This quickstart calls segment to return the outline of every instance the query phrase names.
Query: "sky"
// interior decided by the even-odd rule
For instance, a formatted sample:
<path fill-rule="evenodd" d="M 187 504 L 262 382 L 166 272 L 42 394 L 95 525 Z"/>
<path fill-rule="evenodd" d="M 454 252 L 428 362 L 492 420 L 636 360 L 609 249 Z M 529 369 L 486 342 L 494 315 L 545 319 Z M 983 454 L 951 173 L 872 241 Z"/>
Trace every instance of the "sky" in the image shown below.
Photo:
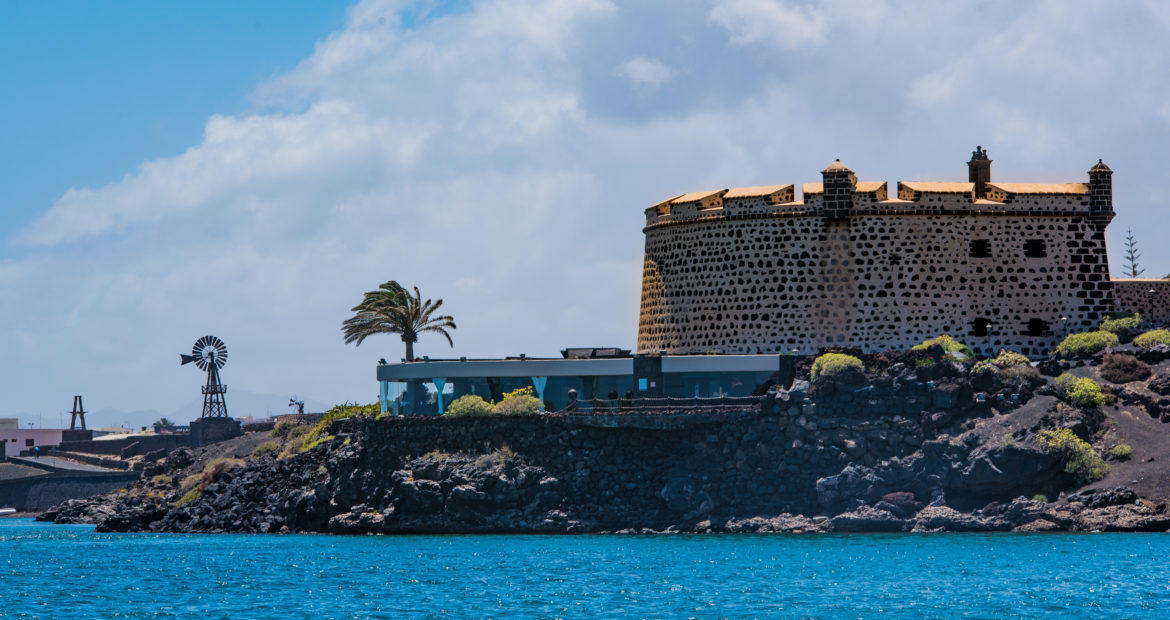
<path fill-rule="evenodd" d="M 439 299 L 458 324 L 452 349 L 442 337 L 423 337 L 415 354 L 443 357 L 555 356 L 564 346 L 635 346 L 645 207 L 682 192 L 750 185 L 817 182 L 822 168 L 838 157 L 864 180 L 966 180 L 966 161 L 977 144 L 990 151 L 993 181 L 1079 182 L 1099 157 L 1114 169 L 1115 218 L 1108 237 L 1117 275 L 1127 227 L 1133 229 L 1149 277 L 1170 273 L 1170 222 L 1163 216 L 1170 146 L 1170 3 L 1028 2 L 929 3 L 885 1 L 693 0 L 664 1 L 542 0 L 302 2 L 92 3 L 17 1 L 0 3 L 0 326 L 0 417 L 66 410 L 77 393 L 94 409 L 177 411 L 198 397 L 202 375 L 177 360 L 204 333 L 222 337 L 231 352 L 222 376 L 231 390 L 333 403 L 375 401 L 374 363 L 403 356 L 401 341 L 388 335 L 345 346 L 339 327 L 363 293 L 392 278 Z"/>

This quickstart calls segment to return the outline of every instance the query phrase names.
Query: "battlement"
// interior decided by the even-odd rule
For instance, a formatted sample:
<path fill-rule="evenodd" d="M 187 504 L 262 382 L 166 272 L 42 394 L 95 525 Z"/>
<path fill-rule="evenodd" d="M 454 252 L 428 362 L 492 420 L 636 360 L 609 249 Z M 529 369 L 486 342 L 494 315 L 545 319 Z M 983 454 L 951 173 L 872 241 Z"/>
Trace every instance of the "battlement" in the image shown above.
<path fill-rule="evenodd" d="M 887 182 L 858 181 L 852 171 L 838 161 L 822 172 L 828 181 L 801 184 L 801 200 L 795 199 L 794 184 L 734 188 L 686 193 L 646 208 L 646 227 L 651 227 L 703 220 L 751 217 L 782 217 L 805 216 L 838 218 L 859 215 L 905 214 L 910 215 L 958 214 L 987 215 L 1019 214 L 1083 216 L 1090 215 L 1107 220 L 1112 218 L 1111 171 L 1099 161 L 1089 173 L 1090 183 L 1003 183 L 990 181 L 990 161 L 979 148 L 970 163 L 973 180 L 966 182 L 898 181 L 896 198 L 889 197 Z M 826 182 L 835 189 L 826 201 Z"/>

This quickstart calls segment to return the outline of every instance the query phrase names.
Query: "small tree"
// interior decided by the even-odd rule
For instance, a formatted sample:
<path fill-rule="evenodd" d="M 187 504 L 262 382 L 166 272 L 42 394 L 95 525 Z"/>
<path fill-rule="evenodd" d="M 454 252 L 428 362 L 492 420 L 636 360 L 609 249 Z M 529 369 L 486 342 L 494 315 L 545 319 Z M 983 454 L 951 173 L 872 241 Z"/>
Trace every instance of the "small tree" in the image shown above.
<path fill-rule="evenodd" d="M 1137 245 L 1131 228 L 1127 229 L 1126 246 L 1126 252 L 1125 257 L 1128 264 L 1125 273 L 1126 277 L 1135 278 L 1140 276 L 1146 270 L 1139 268 L 1138 260 L 1141 256 L 1137 249 Z"/>
<path fill-rule="evenodd" d="M 161 428 L 166 428 L 168 429 L 173 427 L 174 423 L 167 418 L 163 417 L 153 423 L 152 426 L 156 431 Z"/>

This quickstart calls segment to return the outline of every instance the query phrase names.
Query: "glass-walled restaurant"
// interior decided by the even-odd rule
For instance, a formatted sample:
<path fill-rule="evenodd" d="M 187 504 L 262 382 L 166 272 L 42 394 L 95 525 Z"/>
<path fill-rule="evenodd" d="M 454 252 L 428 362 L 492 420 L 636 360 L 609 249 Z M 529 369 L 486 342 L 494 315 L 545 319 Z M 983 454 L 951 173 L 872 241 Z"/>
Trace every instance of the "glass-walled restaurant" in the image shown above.
<path fill-rule="evenodd" d="M 508 392 L 529 386 L 549 411 L 562 411 L 571 405 L 570 391 L 575 391 L 577 404 L 590 403 L 604 408 L 606 403 L 649 398 L 711 398 L 761 395 L 771 387 L 782 383 L 785 388 L 791 381 L 793 357 L 776 355 L 705 355 L 699 356 L 625 357 L 589 359 L 519 358 L 487 360 L 422 360 L 406 363 L 377 366 L 377 376 L 380 386 L 379 400 L 383 411 L 392 415 L 441 415 L 452 401 L 468 393 L 497 402 Z"/>

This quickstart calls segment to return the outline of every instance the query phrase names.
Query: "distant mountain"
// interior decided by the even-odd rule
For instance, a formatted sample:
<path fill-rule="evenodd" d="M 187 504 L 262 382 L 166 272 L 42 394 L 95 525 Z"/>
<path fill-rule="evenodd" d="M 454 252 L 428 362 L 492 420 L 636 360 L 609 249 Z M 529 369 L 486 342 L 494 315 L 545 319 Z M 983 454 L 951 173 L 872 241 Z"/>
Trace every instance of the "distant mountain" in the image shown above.
<path fill-rule="evenodd" d="M 144 426 L 148 427 L 163 416 L 156 410 L 150 409 L 131 411 L 127 411 L 111 408 L 104 408 L 99 410 L 86 412 L 86 424 L 88 428 L 124 426 L 133 429 L 138 429 Z M 69 415 L 65 414 L 63 427 L 68 428 L 70 419 Z"/>
<path fill-rule="evenodd" d="M 257 419 L 296 412 L 289 405 L 290 395 L 265 394 L 233 389 L 226 394 L 226 402 L 229 415 L 234 418 L 240 418 L 251 416 Z M 202 411 L 203 401 L 201 397 L 188 403 L 166 416 L 178 424 L 185 424 L 199 417 Z M 330 406 L 309 398 L 297 397 L 305 402 L 305 413 L 320 412 L 327 410 Z M 155 417 L 151 422 L 159 418 Z"/>

